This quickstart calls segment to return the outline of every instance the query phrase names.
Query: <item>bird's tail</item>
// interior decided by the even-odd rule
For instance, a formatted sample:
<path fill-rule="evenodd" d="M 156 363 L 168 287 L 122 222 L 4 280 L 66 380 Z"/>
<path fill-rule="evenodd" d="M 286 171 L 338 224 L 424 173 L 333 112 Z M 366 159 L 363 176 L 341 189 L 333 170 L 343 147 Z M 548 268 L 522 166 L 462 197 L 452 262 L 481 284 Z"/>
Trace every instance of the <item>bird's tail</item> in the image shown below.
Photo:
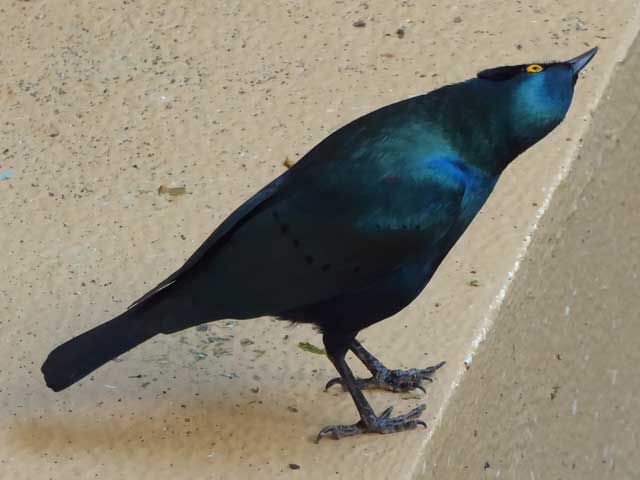
<path fill-rule="evenodd" d="M 158 322 L 154 320 L 151 309 L 144 305 L 133 307 L 117 317 L 90 330 L 70 340 L 54 349 L 48 356 L 41 369 L 48 387 L 57 392 L 70 386 L 106 363 L 159 333 Z"/>

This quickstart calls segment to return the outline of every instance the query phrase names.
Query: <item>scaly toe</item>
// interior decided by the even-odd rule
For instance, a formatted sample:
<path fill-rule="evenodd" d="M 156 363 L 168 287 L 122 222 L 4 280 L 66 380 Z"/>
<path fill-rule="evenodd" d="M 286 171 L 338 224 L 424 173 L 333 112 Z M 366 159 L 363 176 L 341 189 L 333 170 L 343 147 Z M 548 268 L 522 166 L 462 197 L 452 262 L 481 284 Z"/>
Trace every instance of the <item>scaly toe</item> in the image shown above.
<path fill-rule="evenodd" d="M 376 430 L 379 433 L 392 433 L 402 431 L 415 429 L 418 425 L 428 428 L 424 421 L 417 419 L 424 411 L 427 405 L 422 404 L 406 414 L 391 418 L 387 417 L 383 418 L 382 416 L 379 417 Z"/>
<path fill-rule="evenodd" d="M 420 417 L 425 410 L 426 409 L 426 405 L 425 404 L 421 404 L 409 412 L 401 416 L 396 418 L 410 419 L 414 419 Z"/>
<path fill-rule="evenodd" d="M 360 378 L 356 379 L 357 386 L 362 389 L 373 388 L 382 388 L 376 378 L 373 377 L 364 379 Z M 343 391 L 347 391 L 341 378 L 339 376 L 328 381 L 324 389 L 326 391 L 334 385 L 341 385 Z"/>
<path fill-rule="evenodd" d="M 316 440 L 316 444 L 323 438 L 328 437 L 338 440 L 345 437 L 367 433 L 377 433 L 384 434 L 416 429 L 419 426 L 427 427 L 426 423 L 418 418 L 425 411 L 426 405 L 422 404 L 404 415 L 400 415 L 396 417 L 391 417 L 393 407 L 390 407 L 383 411 L 379 416 L 369 420 L 368 425 L 361 421 L 353 425 L 334 425 L 323 428 L 319 433 Z"/>
<path fill-rule="evenodd" d="M 350 436 L 361 434 L 367 432 L 362 426 L 362 422 L 358 422 L 357 424 L 351 425 L 334 425 L 323 428 L 318 434 L 316 441 L 317 444 L 322 438 L 329 437 L 338 440 L 345 437 Z"/>
<path fill-rule="evenodd" d="M 409 392 L 413 390 L 418 389 L 425 393 L 427 392 L 422 382 L 425 381 L 433 382 L 431 375 L 446 363 L 443 361 L 433 366 L 422 369 L 396 370 L 389 370 L 385 368 L 380 369 L 375 375 L 369 378 L 360 378 L 356 379 L 358 387 L 362 389 L 377 388 L 400 393 Z M 325 387 L 325 391 L 334 385 L 341 385 L 344 392 L 346 390 L 340 377 L 336 377 L 328 381 Z"/>
<path fill-rule="evenodd" d="M 432 379 L 431 374 L 435 373 L 435 372 L 447 363 L 444 361 L 442 361 L 437 364 L 433 366 L 428 367 L 419 371 L 420 375 L 423 380 L 427 380 L 431 382 L 433 382 L 433 377 Z"/>
<path fill-rule="evenodd" d="M 391 406 L 384 410 L 378 418 L 381 419 L 385 419 L 389 418 L 393 410 L 393 406 Z"/>

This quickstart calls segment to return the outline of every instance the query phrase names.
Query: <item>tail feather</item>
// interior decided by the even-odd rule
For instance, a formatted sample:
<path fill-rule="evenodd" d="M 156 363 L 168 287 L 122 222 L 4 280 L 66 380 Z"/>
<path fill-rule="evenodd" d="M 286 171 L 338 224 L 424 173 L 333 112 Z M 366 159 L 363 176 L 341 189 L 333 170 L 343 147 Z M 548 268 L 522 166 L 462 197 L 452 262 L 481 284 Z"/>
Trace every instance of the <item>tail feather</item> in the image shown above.
<path fill-rule="evenodd" d="M 72 385 L 106 363 L 156 335 L 159 331 L 147 308 L 142 307 L 134 307 L 113 319 L 90 330 L 70 340 L 54 349 L 48 356 L 41 369 L 48 387 L 57 392 L 62 390 Z"/>

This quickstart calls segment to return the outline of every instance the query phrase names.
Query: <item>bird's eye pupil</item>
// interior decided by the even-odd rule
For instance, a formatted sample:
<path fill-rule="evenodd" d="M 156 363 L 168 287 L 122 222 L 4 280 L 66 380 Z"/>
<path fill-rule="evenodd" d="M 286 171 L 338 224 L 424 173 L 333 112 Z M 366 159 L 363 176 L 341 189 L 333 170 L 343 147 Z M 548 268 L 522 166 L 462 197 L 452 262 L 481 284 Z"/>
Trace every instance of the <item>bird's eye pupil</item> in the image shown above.
<path fill-rule="evenodd" d="M 542 71 L 543 69 L 544 68 L 540 65 L 538 64 L 531 64 L 533 65 L 529 65 L 526 70 L 530 73 L 538 73 Z"/>

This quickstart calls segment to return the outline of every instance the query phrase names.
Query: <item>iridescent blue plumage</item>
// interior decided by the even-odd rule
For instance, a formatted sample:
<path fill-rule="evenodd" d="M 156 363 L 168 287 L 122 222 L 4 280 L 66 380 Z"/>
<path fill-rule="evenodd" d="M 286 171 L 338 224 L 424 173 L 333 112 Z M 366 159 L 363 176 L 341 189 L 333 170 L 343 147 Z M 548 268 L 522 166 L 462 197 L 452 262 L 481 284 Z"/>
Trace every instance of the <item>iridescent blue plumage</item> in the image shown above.
<path fill-rule="evenodd" d="M 136 303 L 122 315 L 54 349 L 42 368 L 49 386 L 62 390 L 115 356 L 158 333 L 170 333 L 208 321 L 225 318 L 243 319 L 270 315 L 294 321 L 314 323 L 321 328 L 327 352 L 359 409 L 361 420 L 357 425 L 329 427 L 320 434 L 338 437 L 369 431 L 384 433 L 416 427 L 421 409 L 391 419 L 389 412 L 376 417 L 360 391 L 363 386 L 373 385 L 400 391 L 415 388 L 438 367 L 406 372 L 388 371 L 357 343 L 355 336 L 363 328 L 397 313 L 419 294 L 490 195 L 501 173 L 517 156 L 545 136 L 561 122 L 569 108 L 578 73 L 595 54 L 595 49 L 569 62 L 501 67 L 480 72 L 476 78 L 381 108 L 337 130 L 306 154 L 295 166 L 261 190 L 224 221 L 182 267 Z M 356 381 L 343 358 L 350 347 L 374 375 L 369 381 Z"/>

